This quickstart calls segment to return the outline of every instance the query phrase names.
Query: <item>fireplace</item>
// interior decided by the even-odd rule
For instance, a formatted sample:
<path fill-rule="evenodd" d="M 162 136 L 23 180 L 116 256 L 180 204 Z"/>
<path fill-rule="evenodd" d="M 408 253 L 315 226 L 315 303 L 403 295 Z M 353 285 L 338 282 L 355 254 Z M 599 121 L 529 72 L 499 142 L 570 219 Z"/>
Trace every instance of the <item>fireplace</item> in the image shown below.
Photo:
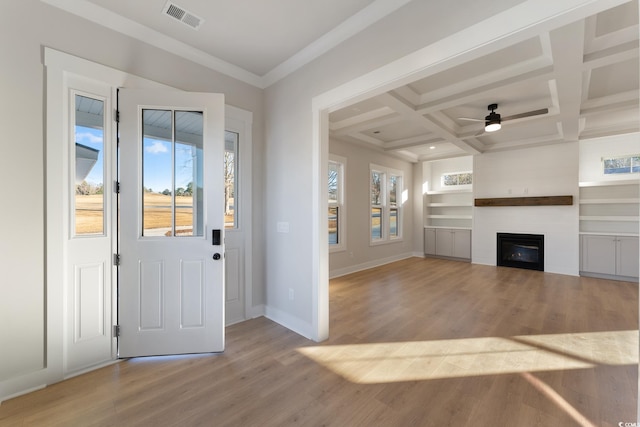
<path fill-rule="evenodd" d="M 497 233 L 497 266 L 503 266 L 544 271 L 544 235 L 528 234 Z"/>

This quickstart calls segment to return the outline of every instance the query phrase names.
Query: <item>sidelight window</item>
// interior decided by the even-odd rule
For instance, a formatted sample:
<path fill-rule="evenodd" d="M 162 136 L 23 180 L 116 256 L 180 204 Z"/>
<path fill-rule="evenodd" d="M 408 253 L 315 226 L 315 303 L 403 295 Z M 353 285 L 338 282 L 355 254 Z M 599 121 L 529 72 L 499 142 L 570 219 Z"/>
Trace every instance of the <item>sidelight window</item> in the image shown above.
<path fill-rule="evenodd" d="M 225 131 L 224 177 L 225 217 L 225 228 L 230 229 L 234 229 L 238 228 L 238 212 L 237 207 L 239 199 L 237 193 L 238 189 L 237 182 L 238 147 L 239 134 L 231 131 Z"/>
<path fill-rule="evenodd" d="M 105 235 L 105 196 L 104 192 L 105 172 L 105 133 L 104 100 L 90 95 L 73 93 L 74 124 L 73 155 L 75 175 L 74 185 L 74 207 L 73 211 L 74 223 L 74 234 L 78 236 Z"/>

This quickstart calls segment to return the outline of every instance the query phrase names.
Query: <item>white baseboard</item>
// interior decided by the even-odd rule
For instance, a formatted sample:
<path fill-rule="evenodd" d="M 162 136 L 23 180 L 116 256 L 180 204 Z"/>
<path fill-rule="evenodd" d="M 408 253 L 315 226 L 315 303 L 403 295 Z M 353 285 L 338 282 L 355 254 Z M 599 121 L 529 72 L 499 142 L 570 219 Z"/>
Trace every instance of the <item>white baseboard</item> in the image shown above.
<path fill-rule="evenodd" d="M 414 257 L 414 253 L 405 253 L 389 257 L 375 260 L 364 263 L 343 268 L 329 271 L 329 278 L 331 279 L 357 272 L 380 266 L 405 259 L 409 258 Z M 418 257 L 424 257 L 424 254 L 419 254 Z"/>
<path fill-rule="evenodd" d="M 75 371 L 71 372 L 65 374 L 64 379 L 65 380 L 81 375 L 91 372 L 98 369 L 118 363 L 126 359 L 115 359 L 109 360 L 95 365 Z"/>
<path fill-rule="evenodd" d="M 6 401 L 26 394 L 46 388 L 47 386 L 46 384 L 42 384 L 40 385 L 21 390 L 5 396 L 6 395 L 0 395 L 0 406 L 4 400 L 5 401 Z"/>
<path fill-rule="evenodd" d="M 264 316 L 269 319 L 302 336 L 309 339 L 313 339 L 312 329 L 312 325 L 298 318 L 273 307 L 265 306 L 265 311 Z"/>
<path fill-rule="evenodd" d="M 261 304 L 251 307 L 250 311 L 248 314 L 248 318 L 255 318 L 265 316 L 265 304 Z"/>

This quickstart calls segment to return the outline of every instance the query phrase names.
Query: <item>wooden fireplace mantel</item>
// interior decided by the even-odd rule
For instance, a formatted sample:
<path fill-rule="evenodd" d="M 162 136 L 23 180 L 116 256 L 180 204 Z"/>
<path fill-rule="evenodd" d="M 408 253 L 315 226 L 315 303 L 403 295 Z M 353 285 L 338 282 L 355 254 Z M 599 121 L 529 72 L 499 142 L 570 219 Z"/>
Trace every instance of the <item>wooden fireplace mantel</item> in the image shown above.
<path fill-rule="evenodd" d="M 516 206 L 548 206 L 573 205 L 573 195 L 565 195 L 563 196 L 552 196 L 530 197 L 491 198 L 475 198 L 475 207 L 493 207 Z"/>

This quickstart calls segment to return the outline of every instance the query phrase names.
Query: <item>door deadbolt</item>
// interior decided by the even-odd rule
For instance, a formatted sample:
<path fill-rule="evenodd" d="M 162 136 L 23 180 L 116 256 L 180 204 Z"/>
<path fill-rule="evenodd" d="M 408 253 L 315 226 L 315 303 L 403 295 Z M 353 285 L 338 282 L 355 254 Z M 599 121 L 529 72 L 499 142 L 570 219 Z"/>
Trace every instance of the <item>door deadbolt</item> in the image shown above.
<path fill-rule="evenodd" d="M 220 253 L 214 253 L 213 255 L 213 259 L 215 260 L 219 260 L 221 257 Z"/>

